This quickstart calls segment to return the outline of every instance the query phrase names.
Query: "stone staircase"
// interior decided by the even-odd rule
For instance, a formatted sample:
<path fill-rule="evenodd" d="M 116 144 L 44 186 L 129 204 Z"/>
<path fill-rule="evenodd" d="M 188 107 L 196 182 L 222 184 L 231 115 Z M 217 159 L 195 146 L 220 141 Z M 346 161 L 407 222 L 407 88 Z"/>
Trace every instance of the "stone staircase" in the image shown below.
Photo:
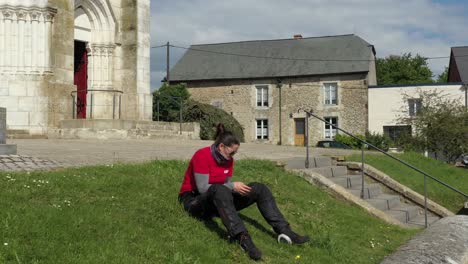
<path fill-rule="evenodd" d="M 365 176 L 363 200 L 376 209 L 381 211 L 399 221 L 405 225 L 412 227 L 424 227 L 425 223 L 424 208 L 419 205 L 406 200 L 400 195 L 387 188 L 382 184 L 373 180 Z M 336 184 L 344 188 L 348 192 L 361 199 L 362 177 L 360 171 L 349 171 L 346 166 L 338 166 L 334 165 L 330 157 L 311 157 L 309 160 L 309 168 L 305 169 L 304 159 L 292 159 L 288 161 L 286 167 L 289 169 L 300 170 L 305 173 L 316 173 L 322 175 Z M 437 215 L 428 212 L 428 224 L 430 225 L 441 218 Z"/>
<path fill-rule="evenodd" d="M 7 138 L 10 139 L 47 139 L 47 136 L 45 135 L 39 135 L 31 134 L 30 135 L 29 130 L 13 129 L 8 129 L 7 132 Z"/>

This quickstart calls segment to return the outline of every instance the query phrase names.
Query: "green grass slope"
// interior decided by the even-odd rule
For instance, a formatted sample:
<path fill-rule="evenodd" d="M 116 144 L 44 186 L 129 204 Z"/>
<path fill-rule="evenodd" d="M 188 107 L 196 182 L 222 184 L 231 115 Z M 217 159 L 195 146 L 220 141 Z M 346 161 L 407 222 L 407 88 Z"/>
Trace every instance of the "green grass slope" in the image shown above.
<path fill-rule="evenodd" d="M 0 173 L 0 263 L 250 263 L 249 259 L 236 243 L 228 243 L 222 223 L 216 218 L 211 222 L 201 222 L 188 216 L 177 202 L 177 194 L 187 163 L 176 161 L 157 161 L 141 165 L 119 165 L 99 167 L 91 167 L 50 172 L 18 173 Z M 276 167 L 272 163 L 261 161 L 239 161 L 235 170 L 235 179 L 247 182 L 258 181 L 266 183 L 271 189 L 281 209 L 291 224 L 298 232 L 310 234 L 313 242 L 302 246 L 292 246 L 277 243 L 269 225 L 264 221 L 255 206 L 241 211 L 242 216 L 256 244 L 264 252 L 264 263 L 377 263 L 418 231 L 402 229 L 385 223 L 372 217 L 359 208 L 336 200 L 326 193 L 301 179 Z"/>
<path fill-rule="evenodd" d="M 405 153 L 397 155 L 397 157 L 409 163 L 436 178 L 452 186 L 465 193 L 468 193 L 468 169 L 454 167 L 443 162 L 428 158 L 416 153 Z M 388 157 L 381 155 L 365 154 L 365 162 L 382 171 L 404 185 L 424 195 L 424 178 L 422 174 Z M 427 183 L 428 197 L 443 206 L 455 213 L 462 209 L 464 202 L 463 196 L 440 184 L 428 178 Z M 361 162 L 361 155 L 354 155 L 346 158 L 347 160 Z"/>

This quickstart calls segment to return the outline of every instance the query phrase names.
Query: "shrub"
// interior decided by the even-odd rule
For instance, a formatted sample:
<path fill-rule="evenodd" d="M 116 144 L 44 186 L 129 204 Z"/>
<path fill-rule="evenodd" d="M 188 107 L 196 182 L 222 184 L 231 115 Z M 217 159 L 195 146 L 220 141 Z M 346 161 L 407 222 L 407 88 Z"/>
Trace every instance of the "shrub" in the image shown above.
<path fill-rule="evenodd" d="M 360 139 L 366 141 L 371 144 L 385 151 L 388 151 L 389 147 L 390 147 L 391 141 L 387 136 L 381 135 L 377 133 L 372 133 L 366 132 L 366 136 L 360 134 L 356 135 L 355 136 Z M 358 140 L 350 136 L 341 134 L 337 134 L 335 138 L 335 141 L 337 141 L 347 145 L 354 149 L 361 149 L 362 145 L 362 143 Z"/>
<path fill-rule="evenodd" d="M 204 140 L 213 140 L 215 136 L 216 130 L 216 125 L 219 123 L 223 123 L 226 129 L 231 132 L 238 137 L 241 142 L 244 142 L 244 136 L 243 129 L 239 122 L 232 116 L 223 110 L 210 105 L 197 102 L 192 100 L 188 100 L 186 108 L 184 110 L 184 121 L 193 122 L 200 122 L 200 138 Z"/>
<path fill-rule="evenodd" d="M 346 145 L 354 149 L 360 149 L 361 147 L 361 142 L 350 136 L 341 134 L 337 134 L 335 137 L 335 141 L 337 141 Z M 354 135 L 357 137 L 363 140 L 365 140 L 365 136 L 361 135 Z"/>
<path fill-rule="evenodd" d="M 391 140 L 388 136 L 377 133 L 374 133 L 366 132 L 365 140 L 369 143 L 387 152 L 391 144 Z"/>

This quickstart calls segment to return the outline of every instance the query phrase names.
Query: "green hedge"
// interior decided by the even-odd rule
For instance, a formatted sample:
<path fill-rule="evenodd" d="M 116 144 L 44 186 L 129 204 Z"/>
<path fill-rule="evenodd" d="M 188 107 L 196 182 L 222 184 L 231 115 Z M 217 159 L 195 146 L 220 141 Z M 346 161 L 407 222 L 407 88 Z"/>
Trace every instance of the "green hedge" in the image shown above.
<path fill-rule="evenodd" d="M 373 145 L 385 151 L 387 151 L 389 148 L 391 144 L 391 140 L 387 136 L 376 133 L 372 133 L 366 132 L 366 135 L 354 135 L 357 137 L 362 140 L 364 140 Z M 337 141 L 347 145 L 354 149 L 360 149 L 362 145 L 361 142 L 347 135 L 337 134 L 335 138 L 335 141 Z"/>
<path fill-rule="evenodd" d="M 223 110 L 215 107 L 211 105 L 200 103 L 192 100 L 188 100 L 186 106 L 184 110 L 184 121 L 193 122 L 199 122 L 201 130 L 200 133 L 200 138 L 204 140 L 214 140 L 216 131 L 216 124 L 223 123 L 226 129 L 231 132 L 238 137 L 241 142 L 245 142 L 243 129 L 239 122 L 232 116 Z"/>

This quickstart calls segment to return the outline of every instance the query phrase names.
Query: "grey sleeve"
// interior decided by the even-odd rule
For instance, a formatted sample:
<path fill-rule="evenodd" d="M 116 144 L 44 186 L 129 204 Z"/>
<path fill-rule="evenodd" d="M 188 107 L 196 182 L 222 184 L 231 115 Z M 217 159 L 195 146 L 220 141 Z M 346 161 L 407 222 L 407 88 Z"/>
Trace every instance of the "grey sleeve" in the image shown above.
<path fill-rule="evenodd" d="M 224 186 L 228 187 L 230 190 L 233 190 L 234 186 L 232 180 L 231 182 L 231 177 L 227 177 L 226 182 L 225 181 Z"/>
<path fill-rule="evenodd" d="M 209 175 L 207 174 L 203 174 L 195 173 L 194 175 L 197 188 L 199 193 L 205 193 L 211 185 L 210 183 L 209 185 Z"/>
<path fill-rule="evenodd" d="M 200 194 L 204 193 L 208 190 L 211 185 L 210 183 L 209 185 L 209 175 L 207 174 L 201 174 L 195 173 L 194 176 L 195 176 L 195 180 L 198 191 Z M 228 177 L 225 182 L 224 185 L 225 186 L 231 190 L 233 190 L 233 184 L 231 181 L 231 177 Z"/>

